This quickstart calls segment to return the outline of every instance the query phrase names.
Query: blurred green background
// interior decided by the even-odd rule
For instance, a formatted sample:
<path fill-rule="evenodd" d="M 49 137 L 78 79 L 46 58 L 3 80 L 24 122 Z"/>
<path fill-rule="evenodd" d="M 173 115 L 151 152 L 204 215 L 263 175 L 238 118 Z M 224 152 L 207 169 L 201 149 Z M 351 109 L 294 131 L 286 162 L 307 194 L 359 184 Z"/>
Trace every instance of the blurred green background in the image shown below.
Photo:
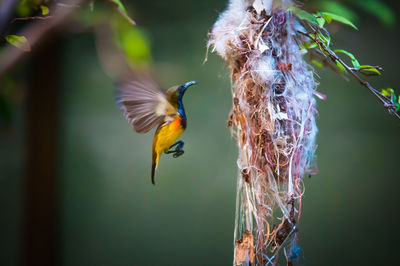
<path fill-rule="evenodd" d="M 185 155 L 177 159 L 164 155 L 158 168 L 156 186 L 151 186 L 150 177 L 152 134 L 140 135 L 133 131 L 120 113 L 114 102 L 114 85 L 101 68 L 96 53 L 94 35 L 88 32 L 63 34 L 61 105 L 58 198 L 57 265 L 231 265 L 233 258 L 233 236 L 236 190 L 236 160 L 237 150 L 226 123 L 231 104 L 229 69 L 216 55 L 209 55 L 207 64 L 202 65 L 206 52 L 207 35 L 220 12 L 225 8 L 227 0 L 189 1 L 137 1 L 125 2 L 131 15 L 150 39 L 153 67 L 164 88 L 191 80 L 198 80 L 199 84 L 190 88 L 184 98 L 188 127 L 182 138 L 185 142 Z M 374 97 L 354 81 L 347 82 L 329 70 L 318 71 L 319 91 L 328 95 L 327 101 L 318 101 L 318 174 L 305 180 L 306 189 L 299 232 L 304 265 L 395 265 L 398 261 L 398 217 L 400 129 L 400 122 L 386 112 Z M 15 105 L 11 126 L 2 129 L 0 141 L 0 265 L 20 265 L 22 260 L 24 205 L 23 185 L 25 140 L 24 99 Z M 359 10 L 358 31 L 345 26 L 336 33 L 334 46 L 352 51 L 362 64 L 380 64 L 385 70 L 382 78 L 370 78 L 376 88 L 399 87 L 398 64 L 399 60 L 400 32 L 398 24 L 391 28 L 386 27 L 373 17 Z M 397 14 L 399 10 L 394 4 L 388 3 Z"/>

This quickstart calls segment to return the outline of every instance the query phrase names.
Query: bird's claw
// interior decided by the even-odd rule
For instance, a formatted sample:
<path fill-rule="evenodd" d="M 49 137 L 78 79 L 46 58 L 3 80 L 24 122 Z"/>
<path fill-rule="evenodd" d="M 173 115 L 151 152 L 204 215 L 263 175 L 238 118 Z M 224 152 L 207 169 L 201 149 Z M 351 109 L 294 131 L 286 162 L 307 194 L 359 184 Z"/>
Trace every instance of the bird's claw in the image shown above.
<path fill-rule="evenodd" d="M 182 155 L 183 153 L 184 155 L 184 150 L 182 149 L 184 145 L 184 142 L 182 141 L 177 141 L 177 142 L 170 146 L 169 150 L 165 153 L 169 154 L 172 153 L 174 158 L 176 158 Z M 171 150 L 171 149 L 176 146 L 177 147 L 173 150 Z"/>
<path fill-rule="evenodd" d="M 176 158 L 184 154 L 184 151 L 182 150 L 175 150 L 174 154 L 173 155 L 174 158 Z"/>

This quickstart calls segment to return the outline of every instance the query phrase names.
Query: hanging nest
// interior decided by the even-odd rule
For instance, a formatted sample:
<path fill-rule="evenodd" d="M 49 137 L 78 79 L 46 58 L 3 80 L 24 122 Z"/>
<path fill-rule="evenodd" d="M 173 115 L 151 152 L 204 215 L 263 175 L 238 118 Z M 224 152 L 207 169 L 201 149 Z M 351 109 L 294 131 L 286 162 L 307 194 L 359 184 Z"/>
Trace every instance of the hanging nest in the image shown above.
<path fill-rule="evenodd" d="M 213 27 L 208 45 L 228 63 L 231 70 L 233 103 L 228 122 L 237 141 L 239 152 L 237 164 L 239 169 L 237 195 L 235 234 L 235 265 L 254 263 L 261 265 L 268 263 L 276 264 L 282 247 L 288 264 L 297 260 L 300 249 L 297 245 L 297 226 L 301 212 L 301 201 L 303 193 L 303 175 L 317 171 L 313 165 L 317 130 L 315 119 L 316 109 L 314 95 L 316 87 L 312 70 L 303 58 L 295 39 L 295 32 L 302 26 L 285 10 L 291 5 L 291 1 L 263 1 L 231 0 L 227 9 L 221 15 Z"/>

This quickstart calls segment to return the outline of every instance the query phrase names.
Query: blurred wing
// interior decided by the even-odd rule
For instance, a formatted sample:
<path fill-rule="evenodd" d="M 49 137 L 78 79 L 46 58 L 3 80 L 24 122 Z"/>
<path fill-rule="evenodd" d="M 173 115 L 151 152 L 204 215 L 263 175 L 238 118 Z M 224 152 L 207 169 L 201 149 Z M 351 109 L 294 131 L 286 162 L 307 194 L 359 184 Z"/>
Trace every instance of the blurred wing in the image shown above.
<path fill-rule="evenodd" d="M 157 82 L 156 82 L 150 77 L 146 75 L 136 75 L 124 80 L 121 84 L 120 88 L 117 92 L 117 103 L 124 116 L 133 127 L 136 132 L 141 133 L 145 133 L 149 131 L 154 127 L 160 124 L 164 120 L 166 116 L 172 115 L 177 112 L 167 99 L 166 94 L 161 89 Z"/>

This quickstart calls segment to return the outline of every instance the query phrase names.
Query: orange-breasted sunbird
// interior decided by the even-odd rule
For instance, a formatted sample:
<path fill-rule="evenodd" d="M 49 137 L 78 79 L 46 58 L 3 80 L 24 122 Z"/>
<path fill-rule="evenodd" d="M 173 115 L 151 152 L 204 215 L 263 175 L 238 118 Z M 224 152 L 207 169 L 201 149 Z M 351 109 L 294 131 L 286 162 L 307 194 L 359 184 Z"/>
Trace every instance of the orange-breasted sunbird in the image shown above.
<path fill-rule="evenodd" d="M 177 141 L 186 128 L 187 120 L 182 100 L 184 94 L 187 88 L 192 85 L 197 83 L 197 81 L 191 81 L 179 86 L 173 86 L 164 93 L 159 84 L 147 75 L 134 75 L 120 83 L 120 87 L 117 93 L 117 102 L 123 114 L 136 132 L 141 133 L 146 133 L 156 126 L 157 126 L 153 139 L 152 152 L 152 162 L 151 179 L 153 184 L 155 184 L 155 171 L 157 167 L 162 153 L 171 154 L 172 152 L 174 158 L 181 156 L 185 152 L 183 151 L 184 141 Z"/>

